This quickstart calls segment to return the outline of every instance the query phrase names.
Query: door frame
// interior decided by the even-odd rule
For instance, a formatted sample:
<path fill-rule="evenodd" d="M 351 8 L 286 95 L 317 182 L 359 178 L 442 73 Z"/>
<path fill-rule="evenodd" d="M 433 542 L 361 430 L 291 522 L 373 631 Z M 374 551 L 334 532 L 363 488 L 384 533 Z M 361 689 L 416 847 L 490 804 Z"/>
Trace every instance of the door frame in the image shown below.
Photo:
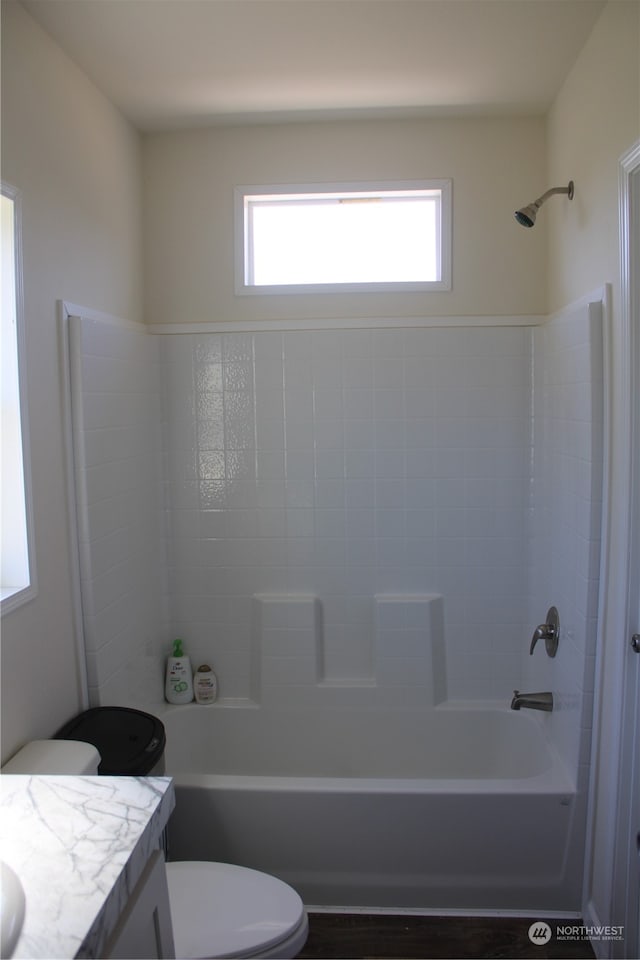
<path fill-rule="evenodd" d="M 640 528 L 640 279 L 638 267 L 640 260 L 640 141 L 620 160 L 620 237 L 621 259 L 621 307 L 625 319 L 623 328 L 628 348 L 629 380 L 629 505 L 629 537 L 627 590 L 624 631 L 620 639 L 623 646 L 621 686 L 622 692 L 618 803 L 616 813 L 616 832 L 613 869 L 612 920 L 625 926 L 624 952 L 620 952 L 614 942 L 613 957 L 640 955 L 639 905 L 640 891 L 640 852 L 636 844 L 636 836 L 640 837 L 640 770 L 640 655 L 633 650 L 630 643 L 632 635 L 640 632 Z"/>
<path fill-rule="evenodd" d="M 640 657 L 630 649 L 630 636 L 640 630 L 637 585 L 640 530 L 632 530 L 640 515 L 639 471 L 636 462 L 640 455 L 640 277 L 637 265 L 640 260 L 640 140 L 619 158 L 619 210 L 620 296 L 615 325 L 609 330 L 609 416 L 605 431 L 605 471 L 603 495 L 603 554 L 594 717 L 594 739 L 591 761 L 588 822 L 582 911 L 586 925 L 625 925 L 625 942 L 596 939 L 591 943 L 599 960 L 638 955 L 637 906 L 626 883 L 636 865 L 634 815 L 634 779 L 638 779 L 637 760 L 640 738 L 634 719 L 639 708 L 636 678 Z M 627 942 L 627 933 L 636 943 Z"/>

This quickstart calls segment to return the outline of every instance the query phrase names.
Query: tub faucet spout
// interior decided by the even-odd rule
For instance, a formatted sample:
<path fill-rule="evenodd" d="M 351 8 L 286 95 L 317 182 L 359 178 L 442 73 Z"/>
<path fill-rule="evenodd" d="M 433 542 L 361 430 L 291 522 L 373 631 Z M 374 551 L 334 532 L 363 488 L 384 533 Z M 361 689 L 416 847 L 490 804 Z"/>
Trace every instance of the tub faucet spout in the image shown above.
<path fill-rule="evenodd" d="M 511 702 L 511 709 L 518 710 L 525 708 L 550 712 L 553 710 L 553 696 L 551 692 L 541 692 L 521 694 L 518 690 L 514 690 L 514 695 Z"/>

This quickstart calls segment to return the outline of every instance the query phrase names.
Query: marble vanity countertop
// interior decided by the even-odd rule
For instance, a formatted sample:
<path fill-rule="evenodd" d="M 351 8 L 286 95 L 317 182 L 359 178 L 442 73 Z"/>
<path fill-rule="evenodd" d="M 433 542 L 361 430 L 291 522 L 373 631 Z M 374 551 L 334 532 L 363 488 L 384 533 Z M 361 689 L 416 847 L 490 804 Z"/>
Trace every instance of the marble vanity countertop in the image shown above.
<path fill-rule="evenodd" d="M 1 775 L 0 780 L 0 857 L 17 873 L 26 894 L 26 912 L 22 931 L 13 954 L 13 958 L 98 958 L 153 850 L 158 848 L 161 835 L 176 802 L 170 777 L 102 777 Z"/>

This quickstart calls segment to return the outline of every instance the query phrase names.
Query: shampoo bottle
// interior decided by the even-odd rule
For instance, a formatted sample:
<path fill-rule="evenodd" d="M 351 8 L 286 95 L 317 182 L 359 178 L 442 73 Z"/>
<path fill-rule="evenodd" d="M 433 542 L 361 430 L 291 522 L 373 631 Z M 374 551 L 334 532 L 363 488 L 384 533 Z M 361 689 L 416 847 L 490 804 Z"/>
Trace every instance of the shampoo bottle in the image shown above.
<path fill-rule="evenodd" d="M 199 667 L 194 675 L 194 689 L 196 702 L 201 704 L 212 703 L 216 700 L 217 694 L 217 677 L 211 668 L 208 664 L 204 664 Z"/>
<path fill-rule="evenodd" d="M 172 654 L 168 659 L 167 663 L 165 689 L 165 697 L 168 702 L 174 704 L 184 704 L 193 701 L 193 684 L 191 667 L 189 657 L 183 654 L 182 646 L 183 640 L 175 639 Z"/>

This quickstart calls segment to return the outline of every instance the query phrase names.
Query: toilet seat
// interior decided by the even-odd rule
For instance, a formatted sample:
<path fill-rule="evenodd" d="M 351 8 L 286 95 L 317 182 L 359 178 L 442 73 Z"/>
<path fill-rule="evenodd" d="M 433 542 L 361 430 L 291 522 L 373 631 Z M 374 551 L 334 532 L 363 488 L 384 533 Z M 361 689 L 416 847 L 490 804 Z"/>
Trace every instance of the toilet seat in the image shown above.
<path fill-rule="evenodd" d="M 204 960 L 210 958 L 295 957 L 307 939 L 308 921 L 302 900 L 294 890 L 279 879 L 258 871 L 230 864 L 199 861 L 179 861 L 166 864 L 176 955 L 184 960 Z"/>

